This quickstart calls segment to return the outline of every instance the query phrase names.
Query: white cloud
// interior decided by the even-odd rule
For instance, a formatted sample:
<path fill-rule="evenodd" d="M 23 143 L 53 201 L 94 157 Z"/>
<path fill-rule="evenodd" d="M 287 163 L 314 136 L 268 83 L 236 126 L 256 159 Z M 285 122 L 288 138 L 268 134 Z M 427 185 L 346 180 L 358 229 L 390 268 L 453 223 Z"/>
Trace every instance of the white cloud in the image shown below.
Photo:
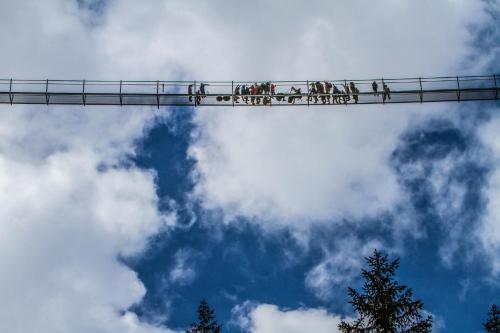
<path fill-rule="evenodd" d="M 305 309 L 300 308 L 295 310 L 280 310 L 277 306 L 269 304 L 263 304 L 253 305 L 247 302 L 233 309 L 233 321 L 245 331 L 253 333 L 297 333 L 307 331 L 311 331 L 321 333 L 326 333 L 339 332 L 338 327 L 341 320 L 340 316 L 336 315 L 330 314 L 325 310 L 320 308 L 316 309 L 313 308 Z"/>
<path fill-rule="evenodd" d="M 193 259 L 194 254 L 190 250 L 186 249 L 181 249 L 176 252 L 174 259 L 174 267 L 170 270 L 169 277 L 169 281 L 174 284 L 185 285 L 190 283 L 194 280 L 196 276 L 196 272 L 194 268 L 194 264 Z"/>
<path fill-rule="evenodd" d="M 485 195 L 487 199 L 486 213 L 483 220 L 482 227 L 479 229 L 478 234 L 482 242 L 485 253 L 488 255 L 491 261 L 493 274 L 500 275 L 500 169 L 496 166 L 500 165 L 500 118 L 497 117 L 485 125 L 480 131 L 483 142 L 491 151 L 491 157 L 494 162 L 492 172 L 490 176 L 488 184 L 485 190 Z"/>
<path fill-rule="evenodd" d="M 305 285 L 312 290 L 315 296 L 323 300 L 331 300 L 336 297 L 335 292 L 340 289 L 342 293 L 346 293 L 347 284 L 354 280 L 361 275 L 361 270 L 365 265 L 364 258 L 372 254 L 374 249 L 383 250 L 383 246 L 380 242 L 373 240 L 363 244 L 357 239 L 353 237 L 349 237 L 339 241 L 334 251 L 324 248 L 324 258 L 306 274 Z"/>
<path fill-rule="evenodd" d="M 352 322 L 353 318 L 347 317 L 343 318 L 339 315 L 328 313 L 325 309 L 317 308 L 279 309 L 276 305 L 268 304 L 257 304 L 247 301 L 234 307 L 232 311 L 231 325 L 236 325 L 244 331 L 251 333 L 299 333 L 307 331 L 331 333 L 339 332 L 338 326 L 342 320 Z M 445 323 L 442 317 L 424 310 L 421 316 L 426 317 L 430 315 L 433 317 L 432 332 L 441 332 L 446 328 Z"/>
<path fill-rule="evenodd" d="M 327 220 L 331 218 L 358 218 L 377 214 L 392 206 L 400 196 L 398 185 L 389 165 L 390 154 L 397 143 L 399 131 L 406 127 L 407 116 L 392 110 L 354 110 L 350 112 L 337 111 L 333 113 L 276 110 L 258 114 L 242 111 L 231 114 L 212 112 L 208 115 L 199 113 L 200 138 L 190 151 L 196 159 L 199 183 L 196 192 L 207 208 L 222 208 L 231 217 L 238 215 L 276 221 L 276 223 L 307 225 L 309 220 Z"/>
<path fill-rule="evenodd" d="M 165 328 L 155 327 L 140 321 L 136 315 L 128 310 L 132 305 L 140 302 L 146 291 L 137 274 L 118 260 L 119 256 L 138 255 L 147 246 L 148 238 L 174 221 L 174 217 L 159 214 L 154 172 L 138 169 L 125 160 L 134 153 L 134 141 L 142 136 L 156 115 L 148 109 L 137 109 L 27 106 L 1 106 L 0 111 L 0 258 L 3 267 L 0 276 L 0 332 L 132 332 L 137 333 L 170 332 Z M 0 73 L 1 77 L 34 78 L 95 78 L 106 77 L 123 78 L 125 71 L 132 78 L 145 75 L 159 74 L 163 59 L 144 64 L 139 57 L 127 59 L 138 63 L 133 69 L 124 67 L 114 58 L 105 58 L 106 50 L 114 48 L 109 39 L 105 45 L 101 37 L 110 27 L 90 28 L 83 22 L 75 2 L 53 0 L 41 3 L 37 1 L 2 2 L 0 6 L 0 37 L 6 40 L 0 55 L 0 62 L 10 65 Z M 151 42 L 144 37 L 143 47 Z"/>
<path fill-rule="evenodd" d="M 46 1 L 3 1 L 0 5 L 0 36 L 2 44 L 0 76 L 24 78 L 89 78 L 123 79 L 199 77 L 214 79 L 263 79 L 302 79 L 312 77 L 349 77 L 445 73 L 455 73 L 466 50 L 469 37 L 466 25 L 481 18 L 481 5 L 468 1 L 379 2 L 358 4 L 325 2 L 312 9 L 308 3 L 291 6 L 285 1 L 250 3 L 223 1 L 204 4 L 181 1 L 111 1 L 105 15 L 96 27 L 89 27 L 88 14 L 79 12 L 76 2 L 61 0 Z M 139 321 L 127 308 L 140 301 L 146 291 L 134 272 L 116 261 L 118 255 L 137 254 L 166 221 L 158 212 L 153 173 L 119 166 L 126 156 L 134 152 L 134 142 L 154 118 L 149 110 L 58 107 L 4 107 L 0 109 L 0 259 L 3 269 L 0 278 L 0 332 L 156 332 L 161 330 Z M 400 193 L 386 160 L 410 118 L 404 114 L 408 107 L 319 110 L 213 112 L 205 109 L 196 116 L 201 132 L 193 147 L 201 182 L 196 192 L 208 208 L 220 207 L 232 214 L 292 220 L 355 217 L 376 213 L 392 205 Z M 330 332 L 336 323 L 324 310 L 283 313 L 274 308 L 264 308 L 255 318 L 277 315 L 289 322 L 297 315 L 313 325 L 316 319 L 324 319 Z M 255 6 L 262 8 L 256 21 Z"/>
<path fill-rule="evenodd" d="M 190 151 L 197 162 L 195 176 L 198 182 L 194 195 L 209 209 L 222 209 L 228 221 L 237 216 L 247 217 L 268 227 L 279 224 L 305 228 L 312 223 L 345 219 L 349 220 L 375 216 L 394 207 L 403 195 L 389 164 L 390 155 L 397 145 L 401 133 L 430 114 L 434 116 L 449 106 L 418 106 L 366 107 L 299 108 L 291 110 L 260 109 L 248 111 L 238 109 L 234 112 L 212 110 L 198 113 L 196 121 L 200 128 Z M 290 79 L 412 75 L 446 73 L 455 73 L 461 65 L 469 46 L 471 36 L 468 26 L 483 18 L 482 3 L 465 1 L 433 1 L 405 2 L 383 1 L 375 3 L 322 3 L 313 9 L 306 3 L 290 7 L 281 2 L 263 5 L 271 15 L 256 27 L 244 7 L 236 11 L 230 4 L 220 15 L 231 13 L 230 22 L 238 22 L 226 36 L 233 49 L 223 63 L 229 69 L 237 67 L 237 73 L 251 79 L 255 77 Z M 208 64 L 216 63 L 217 52 L 202 59 Z M 260 36 L 255 43 L 234 36 Z M 315 12 L 297 19 L 297 12 Z M 227 78 L 226 71 L 221 70 L 216 77 Z M 275 15 L 286 8 L 287 15 Z"/>
<path fill-rule="evenodd" d="M 0 292 L 3 296 L 0 303 L 3 310 L 0 315 L 0 331 L 25 332 L 64 332 L 70 330 L 77 332 L 112 332 L 116 331 L 135 332 L 153 332 L 147 325 L 139 324 L 132 313 L 119 314 L 141 299 L 146 291 L 134 272 L 117 261 L 117 255 L 134 255 L 146 246 L 148 237 L 158 231 L 164 224 L 164 218 L 158 214 L 153 174 L 133 168 L 111 168 L 100 172 L 98 166 L 108 160 L 88 142 L 86 150 L 71 145 L 62 150 L 58 149 L 39 158 L 34 157 L 30 160 L 18 156 L 30 153 L 30 146 L 25 143 L 26 136 L 19 135 L 19 145 L 2 146 L 0 157 L 0 252 L 3 269 L 0 278 Z M 89 123 L 71 127 L 77 135 L 82 136 Z M 28 121 L 30 112 L 26 110 L 15 110 L 18 118 Z M 46 122 L 48 132 L 53 129 L 57 132 L 57 125 Z M 113 147 L 113 134 L 110 142 Z"/>
<path fill-rule="evenodd" d="M 485 164 L 484 151 L 472 149 L 463 149 L 459 146 L 443 148 L 447 143 L 440 143 L 422 146 L 425 152 L 421 152 L 422 156 L 398 165 L 398 169 L 401 179 L 405 182 L 420 185 L 414 189 L 416 198 L 425 195 L 428 201 L 429 208 L 435 218 L 423 224 L 435 223 L 437 228 L 441 231 L 439 249 L 439 255 L 443 264 L 449 268 L 452 267 L 458 253 L 460 259 L 467 260 L 471 253 L 465 253 L 459 250 L 469 249 L 470 245 L 474 243 L 467 231 L 475 229 L 474 210 L 468 206 L 468 200 L 477 190 L 471 180 L 471 176 L 465 177 L 464 173 L 470 166 L 475 164 L 479 167 Z M 444 130 L 460 131 L 457 127 L 449 127 Z M 438 132 L 444 129 L 438 127 L 430 130 Z M 421 129 L 430 128 L 435 125 L 427 124 Z M 427 135 L 422 133 L 421 138 Z"/>

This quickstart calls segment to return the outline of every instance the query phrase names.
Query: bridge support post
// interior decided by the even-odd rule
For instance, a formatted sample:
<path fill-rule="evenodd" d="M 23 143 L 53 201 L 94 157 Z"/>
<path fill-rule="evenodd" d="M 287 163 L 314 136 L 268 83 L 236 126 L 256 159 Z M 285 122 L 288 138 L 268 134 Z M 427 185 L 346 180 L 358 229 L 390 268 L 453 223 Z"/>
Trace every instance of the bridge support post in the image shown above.
<path fill-rule="evenodd" d="M 345 95 L 346 93 L 344 101 L 347 106 L 347 101 L 350 97 L 348 93 L 347 92 L 347 82 L 345 78 L 344 81 L 344 85 Z"/>
<path fill-rule="evenodd" d="M 420 102 L 422 105 L 423 101 L 423 90 L 422 81 L 421 77 L 419 77 L 420 93 Z"/>
<path fill-rule="evenodd" d="M 193 89 L 194 87 L 193 92 L 194 94 L 193 95 L 194 105 L 196 108 L 197 104 L 197 100 L 198 96 L 196 80 L 194 82 Z"/>
<path fill-rule="evenodd" d="M 10 105 L 14 104 L 13 103 L 12 87 L 13 80 L 11 77 L 9 87 L 9 97 Z"/>
<path fill-rule="evenodd" d="M 457 99 L 459 103 L 461 98 L 460 89 L 460 85 L 459 78 L 457 75 L 456 79 L 457 83 Z"/>
<path fill-rule="evenodd" d="M 498 98 L 498 92 L 499 88 L 497 84 L 497 77 L 495 73 L 493 76 L 495 88 L 495 100 L 499 99 Z"/>
<path fill-rule="evenodd" d="M 272 85 L 272 81 L 269 81 L 269 106 L 272 107 L 272 101 L 273 97 L 272 99 L 271 89 Z"/>
<path fill-rule="evenodd" d="M 231 94 L 232 106 L 234 107 L 235 102 L 234 101 L 235 97 L 234 92 L 234 81 L 231 81 Z"/>
<path fill-rule="evenodd" d="M 160 105 L 159 94 L 159 80 L 157 80 L 156 83 L 156 94 L 157 104 L 157 108 L 158 110 Z"/>
<path fill-rule="evenodd" d="M 384 87 L 385 83 L 383 78 L 381 79 L 382 83 L 382 96 L 383 104 L 385 104 L 385 99 L 386 99 Z"/>
<path fill-rule="evenodd" d="M 46 105 L 50 104 L 49 103 L 49 99 L 48 90 L 49 81 L 50 80 L 46 79 L 45 95 L 46 101 Z"/>
<path fill-rule="evenodd" d="M 119 94 L 120 106 L 123 106 L 123 102 L 122 87 L 122 80 L 120 80 L 119 89 Z"/>
<path fill-rule="evenodd" d="M 309 108 L 310 102 L 309 103 L 310 96 L 309 81 L 309 80 L 306 81 L 307 89 L 307 104 Z"/>
<path fill-rule="evenodd" d="M 84 79 L 82 83 L 82 96 L 83 106 L 86 106 L 86 101 L 85 86 L 86 80 Z"/>

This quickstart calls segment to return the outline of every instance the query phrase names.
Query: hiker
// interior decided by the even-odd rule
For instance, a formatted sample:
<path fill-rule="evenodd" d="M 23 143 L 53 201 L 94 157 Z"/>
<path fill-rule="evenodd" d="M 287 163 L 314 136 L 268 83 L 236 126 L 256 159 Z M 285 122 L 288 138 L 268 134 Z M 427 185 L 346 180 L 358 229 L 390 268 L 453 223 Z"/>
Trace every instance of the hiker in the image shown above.
<path fill-rule="evenodd" d="M 235 103 L 239 103 L 240 87 L 240 85 L 236 85 L 235 90 L 234 88 L 234 92 L 233 99 Z"/>
<path fill-rule="evenodd" d="M 256 96 L 257 94 L 256 100 L 256 104 L 260 104 L 261 99 L 261 95 L 263 95 L 265 91 L 265 84 L 256 85 Z"/>
<path fill-rule="evenodd" d="M 312 82 L 310 84 L 310 89 L 308 99 L 308 101 L 312 101 L 313 97 L 314 99 L 314 103 L 317 103 L 318 101 L 318 99 L 316 95 L 317 94 L 316 83 Z"/>
<path fill-rule="evenodd" d="M 243 96 L 242 98 L 245 103 L 248 104 L 248 97 L 245 95 L 248 95 L 248 87 L 246 85 L 242 85 L 241 88 L 241 95 Z"/>
<path fill-rule="evenodd" d="M 359 100 L 359 89 L 356 87 L 354 87 L 354 90 L 352 94 L 353 94 L 353 98 L 356 105 L 357 104 Z"/>
<path fill-rule="evenodd" d="M 344 97 L 344 103 L 347 103 L 347 101 L 350 101 L 350 92 L 349 85 L 347 85 L 347 83 L 343 85 L 345 90 Z"/>
<path fill-rule="evenodd" d="M 378 85 L 376 81 L 375 80 L 372 82 L 372 86 L 373 94 L 374 96 L 378 96 L 379 95 L 378 90 Z"/>
<path fill-rule="evenodd" d="M 390 91 L 389 87 L 384 82 L 383 87 L 383 100 L 385 103 L 386 99 L 391 100 Z"/>
<path fill-rule="evenodd" d="M 201 83 L 200 86 L 200 93 L 204 99 L 206 97 L 206 93 L 207 93 L 205 88 L 207 84 L 203 83 Z"/>
<path fill-rule="evenodd" d="M 290 95 L 288 99 L 288 103 L 295 104 L 296 99 L 302 100 L 301 88 L 295 88 L 293 85 L 290 90 Z"/>
<path fill-rule="evenodd" d="M 271 90 L 271 82 L 269 81 L 267 82 L 266 83 L 261 85 L 261 86 L 263 93 L 264 94 L 269 95 Z"/>
<path fill-rule="evenodd" d="M 332 83 L 328 82 L 329 81 L 324 81 L 325 90 L 326 98 L 327 102 L 328 100 L 328 104 L 331 104 L 330 99 L 331 101 L 331 99 L 330 93 L 332 88 Z"/>
<path fill-rule="evenodd" d="M 340 103 L 340 96 L 341 92 L 340 91 L 334 83 L 333 86 L 332 90 L 333 94 L 333 104 L 335 104 L 335 102 Z"/>
<path fill-rule="evenodd" d="M 276 84 L 272 83 L 270 87 L 271 95 L 275 95 L 276 91 L 275 93 L 276 88 Z"/>
<path fill-rule="evenodd" d="M 188 94 L 189 102 L 192 102 L 193 92 L 193 84 L 189 84 L 191 85 L 188 85 Z"/>
<path fill-rule="evenodd" d="M 349 85 L 350 87 L 355 104 L 357 104 L 359 99 L 359 91 L 357 87 L 355 86 L 354 82 L 351 81 Z"/>
<path fill-rule="evenodd" d="M 321 99 L 323 105 L 324 104 L 326 103 L 326 96 L 324 94 L 325 89 L 323 85 L 323 84 L 318 81 L 316 83 L 316 90 Z"/>
<path fill-rule="evenodd" d="M 198 106 L 201 102 L 201 99 L 206 97 L 207 92 L 205 87 L 209 84 L 201 83 L 200 86 L 200 88 L 198 92 L 196 92 L 196 103 Z"/>
<path fill-rule="evenodd" d="M 252 96 L 257 94 L 257 90 L 256 86 L 258 84 L 252 85 L 249 90 L 251 96 L 252 95 L 251 99 L 250 97 L 251 103 L 253 105 L 255 105 L 255 98 L 256 97 Z"/>

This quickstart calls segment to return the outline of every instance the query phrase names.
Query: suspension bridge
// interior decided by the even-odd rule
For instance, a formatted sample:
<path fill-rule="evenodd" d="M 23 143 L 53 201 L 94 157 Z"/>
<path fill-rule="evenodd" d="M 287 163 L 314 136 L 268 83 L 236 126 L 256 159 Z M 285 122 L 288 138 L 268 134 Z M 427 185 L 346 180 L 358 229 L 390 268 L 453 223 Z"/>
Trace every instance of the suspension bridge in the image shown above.
<path fill-rule="evenodd" d="M 428 77 L 410 78 L 377 78 L 366 80 L 348 80 L 266 81 L 142 81 L 67 80 L 34 80 L 0 79 L 0 104 L 80 105 L 85 106 L 99 105 L 132 106 L 192 106 L 196 107 L 209 106 L 259 106 L 263 107 L 288 106 L 311 106 L 367 104 L 425 103 L 432 102 L 457 102 L 491 100 L 499 100 L 500 76 L 495 74 L 486 76 Z M 248 87 L 254 87 L 249 94 Z M 374 82 L 378 89 L 374 91 Z"/>

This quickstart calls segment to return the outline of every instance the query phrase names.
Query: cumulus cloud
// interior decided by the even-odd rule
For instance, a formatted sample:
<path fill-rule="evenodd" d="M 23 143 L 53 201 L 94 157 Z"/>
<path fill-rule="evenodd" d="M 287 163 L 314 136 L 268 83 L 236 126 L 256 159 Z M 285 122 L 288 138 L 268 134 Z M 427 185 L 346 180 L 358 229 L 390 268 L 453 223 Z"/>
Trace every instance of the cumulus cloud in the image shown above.
<path fill-rule="evenodd" d="M 383 245 L 378 241 L 372 240 L 363 245 L 357 238 L 349 237 L 338 242 L 335 250 L 324 248 L 324 258 L 316 265 L 307 272 L 305 281 L 306 287 L 312 290 L 315 296 L 323 300 L 332 300 L 336 296 L 334 292 L 340 290 L 344 294 L 348 283 L 354 280 L 361 275 L 361 271 L 365 264 L 364 259 L 372 254 L 374 249 L 383 250 Z"/>
<path fill-rule="evenodd" d="M 429 114 L 436 116 L 445 106 L 418 106 L 334 108 L 329 109 L 259 110 L 233 112 L 213 111 L 197 114 L 199 129 L 190 152 L 197 162 L 195 176 L 198 183 L 194 193 L 207 209 L 222 209 L 229 221 L 236 216 L 243 216 L 267 226 L 277 224 L 307 227 L 310 223 L 343 219 L 354 220 L 375 216 L 394 207 L 403 196 L 388 161 L 399 140 L 399 136 L 412 124 Z M 257 28 L 243 8 L 236 12 L 231 5 L 222 13 L 231 13 L 229 21 L 239 20 L 232 32 L 240 36 L 259 34 L 258 42 L 253 44 L 229 34 L 227 39 L 232 41 L 232 53 L 242 56 L 225 58 L 224 65 L 229 68 L 238 67 L 238 71 L 247 77 L 298 78 L 333 78 L 370 76 L 419 75 L 457 72 L 473 38 L 468 27 L 484 17 L 482 3 L 462 1 L 399 3 L 383 1 L 375 4 L 323 3 L 312 9 L 306 4 L 287 8 L 287 14 L 275 19 L 264 20 Z M 282 3 L 265 4 L 268 13 L 280 12 Z M 298 20 L 295 15 L 298 11 L 315 13 Z M 208 53 L 204 60 L 210 63 L 215 61 Z M 277 40 L 272 33 L 284 31 Z M 255 60 L 258 65 L 250 65 L 248 58 Z M 224 70 L 218 77 L 226 78 Z M 424 48 L 426 57 L 420 56 Z"/>
<path fill-rule="evenodd" d="M 338 325 L 341 320 L 340 316 L 331 314 L 325 310 L 320 308 L 316 309 L 312 308 L 311 309 L 281 310 L 277 306 L 269 304 L 261 304 L 255 305 L 248 302 L 233 308 L 233 321 L 245 331 L 253 333 L 291 333 L 309 331 L 329 333 L 334 332 L 339 332 Z"/>
<path fill-rule="evenodd" d="M 398 3 L 388 0 L 365 4 L 324 2 L 313 9 L 307 3 L 292 6 L 286 1 L 241 3 L 230 1 L 196 3 L 181 1 L 153 1 L 137 5 L 136 0 L 109 1 L 97 22 L 89 19 L 89 7 L 80 8 L 77 1 L 56 0 L 43 2 L 30 0 L 21 2 L 3 1 L 0 5 L 2 50 L 0 60 L 5 65 L 0 72 L 1 77 L 35 78 L 140 79 L 163 78 L 258 79 L 305 79 L 315 76 L 325 78 L 446 73 L 455 74 L 470 37 L 467 25 L 482 18 L 482 6 L 468 1 L 426 1 Z M 159 215 L 153 173 L 127 165 L 127 157 L 134 153 L 134 142 L 154 119 L 149 110 L 54 107 L 3 107 L 0 114 L 0 254 L 4 269 L 0 281 L 0 331 L 13 332 L 151 332 L 164 331 L 142 322 L 127 308 L 140 301 L 146 291 L 134 272 L 117 261 L 117 256 L 138 254 L 147 244 L 147 240 L 172 218 Z M 208 208 L 221 208 L 231 214 L 296 222 L 300 219 L 355 218 L 378 213 L 396 201 L 400 192 L 386 160 L 413 113 L 399 107 L 316 110 L 229 113 L 204 109 L 195 119 L 200 129 L 191 151 L 197 162 L 198 186 L 194 194 Z M 254 317 L 261 323 L 275 315 L 287 322 L 297 315 L 313 326 L 318 317 L 328 324 L 318 324 L 318 329 L 334 331 L 336 320 L 321 310 L 282 312 L 268 305 Z M 255 6 L 265 9 L 259 12 L 259 24 L 255 24 Z"/>
<path fill-rule="evenodd" d="M 149 237 L 176 221 L 172 216 L 159 214 L 154 172 L 135 168 L 130 161 L 135 149 L 135 142 L 153 122 L 155 115 L 148 109 L 89 108 L 69 107 L 3 106 L 0 112 L 0 250 L 3 269 L 0 279 L 1 300 L 0 331 L 11 332 L 169 332 L 141 321 L 129 308 L 140 301 L 146 292 L 136 273 L 119 261 L 118 257 L 138 255 L 147 245 Z M 22 3 L 2 2 L 0 13 L 0 36 L 7 41 L 0 55 L 0 62 L 9 64 L 8 73 L 2 70 L 1 77 L 34 78 L 81 78 L 122 77 L 125 68 L 130 76 L 158 73 L 162 59 L 128 69 L 115 62 L 113 58 L 102 56 L 114 45 L 104 43 L 100 29 L 109 30 L 105 26 L 91 27 L 75 2 L 54 0 L 49 2 L 26 1 Z M 140 63 L 142 59 L 127 57 Z M 149 45 L 150 41 L 144 37 L 144 44 Z"/>
<path fill-rule="evenodd" d="M 135 273 L 116 260 L 117 255 L 132 255 L 143 249 L 149 236 L 158 231 L 162 224 L 162 217 L 158 215 L 156 208 L 157 200 L 153 184 L 153 175 L 136 169 L 128 170 L 113 169 L 103 172 L 96 169 L 96 157 L 90 153 L 63 152 L 54 154 L 38 165 L 18 162 L 0 156 L 0 221 L 0 252 L 4 270 L 0 278 L 3 309 L 0 322 L 0 330 L 18 332 L 63 332 L 70 329 L 76 332 L 112 332 L 117 330 L 129 332 L 148 332 L 148 327 L 139 325 L 133 313 L 118 314 L 141 299 L 146 291 Z"/>
<path fill-rule="evenodd" d="M 413 219 L 421 221 L 431 237 L 439 239 L 439 254 L 443 263 L 451 269 L 458 254 L 460 259 L 470 259 L 474 251 L 469 251 L 478 242 L 470 237 L 477 226 L 477 222 L 483 208 L 483 196 L 481 192 L 488 163 L 487 154 L 479 145 L 473 134 L 468 134 L 460 128 L 458 123 L 453 123 L 447 120 L 433 120 L 422 125 L 414 127 L 406 133 L 398 149 L 394 152 L 393 159 L 400 181 L 411 194 L 411 200 L 415 203 L 426 201 L 425 209 L 417 209 L 411 212 Z"/>
<path fill-rule="evenodd" d="M 485 253 L 490 257 L 493 272 L 496 276 L 500 274 L 500 190 L 500 169 L 494 168 L 490 177 L 488 185 L 485 190 L 488 200 L 485 214 L 481 228 L 477 231 L 483 244 Z M 495 119 L 485 125 L 481 131 L 481 137 L 485 145 L 490 149 L 495 166 L 500 164 L 500 134 L 498 129 L 500 128 L 500 118 L 496 117 Z"/>
<path fill-rule="evenodd" d="M 256 115 L 250 111 L 230 114 L 214 112 L 210 116 L 200 114 L 200 138 L 190 151 L 196 159 L 199 183 L 196 192 L 207 208 L 215 209 L 220 207 L 231 217 L 239 215 L 279 223 L 300 225 L 312 220 L 328 220 L 332 218 L 360 218 L 377 214 L 392 206 L 400 196 L 399 189 L 388 162 L 391 152 L 397 141 L 397 132 L 393 128 L 406 128 L 407 116 L 391 110 L 373 112 L 366 110 L 332 113 L 274 110 L 268 113 Z"/>
<path fill-rule="evenodd" d="M 191 250 L 185 249 L 181 249 L 176 252 L 174 259 L 174 265 L 169 274 L 169 281 L 174 284 L 185 285 L 190 283 L 194 280 L 196 276 L 196 272 L 194 268 L 194 264 L 193 260 L 195 255 Z"/>

